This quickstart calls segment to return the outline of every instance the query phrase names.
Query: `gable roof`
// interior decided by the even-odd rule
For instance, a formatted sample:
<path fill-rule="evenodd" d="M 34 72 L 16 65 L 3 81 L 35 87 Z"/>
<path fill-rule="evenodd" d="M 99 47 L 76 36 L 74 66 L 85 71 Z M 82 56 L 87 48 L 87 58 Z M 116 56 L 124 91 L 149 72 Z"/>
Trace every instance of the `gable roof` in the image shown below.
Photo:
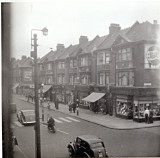
<path fill-rule="evenodd" d="M 157 24 L 153 24 L 147 21 L 142 23 L 137 23 L 132 26 L 130 30 L 126 35 L 127 38 L 134 42 L 144 40 L 157 40 L 158 34 L 158 29 L 160 29 L 159 25 Z"/>
<path fill-rule="evenodd" d="M 95 51 L 98 47 L 105 39 L 107 36 L 103 36 L 101 37 L 98 35 L 91 41 L 90 42 L 84 50 L 83 52 L 87 52 L 86 53 Z"/>
<path fill-rule="evenodd" d="M 128 33 L 129 28 L 127 28 L 122 30 L 121 30 L 117 32 L 110 34 L 108 34 L 103 42 L 99 45 L 98 49 L 107 49 L 112 47 L 113 43 L 114 43 L 116 38 L 120 35 L 125 35 L 126 33 L 127 31 Z"/>

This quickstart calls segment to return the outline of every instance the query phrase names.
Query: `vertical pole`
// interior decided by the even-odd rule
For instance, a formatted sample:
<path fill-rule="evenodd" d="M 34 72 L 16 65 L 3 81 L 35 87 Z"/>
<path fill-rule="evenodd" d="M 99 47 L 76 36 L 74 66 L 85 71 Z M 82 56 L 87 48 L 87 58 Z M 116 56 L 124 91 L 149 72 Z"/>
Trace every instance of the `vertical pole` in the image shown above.
<path fill-rule="evenodd" d="M 34 71 L 35 79 L 34 77 L 35 89 L 35 115 L 36 119 L 35 134 L 35 146 L 36 148 L 35 147 L 36 156 L 34 157 L 38 158 L 41 158 L 41 150 L 40 135 L 40 127 L 39 112 L 39 108 L 38 93 L 38 76 L 37 72 L 38 74 L 37 69 L 38 71 L 37 64 L 37 36 L 38 35 L 34 34 L 34 40 L 33 38 L 34 42 L 34 65 L 35 69 Z"/>

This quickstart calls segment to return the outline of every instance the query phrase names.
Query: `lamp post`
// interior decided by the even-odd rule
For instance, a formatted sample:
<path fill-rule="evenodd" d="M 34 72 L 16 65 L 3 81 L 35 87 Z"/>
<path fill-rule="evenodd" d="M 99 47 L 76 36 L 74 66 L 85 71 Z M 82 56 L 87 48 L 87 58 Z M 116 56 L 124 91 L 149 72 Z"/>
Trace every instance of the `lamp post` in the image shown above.
<path fill-rule="evenodd" d="M 33 29 L 31 31 L 31 48 L 32 50 L 32 46 L 34 47 L 34 51 L 31 51 L 31 57 L 35 58 L 34 59 L 34 76 L 35 92 L 35 115 L 36 119 L 35 130 L 35 155 L 36 153 L 35 157 L 37 158 L 41 158 L 41 148 L 40 131 L 40 127 L 39 112 L 39 108 L 38 91 L 38 74 L 37 69 L 38 71 L 37 56 L 37 34 L 34 34 L 33 36 L 33 40 L 32 38 L 32 31 L 42 31 L 44 36 L 45 35 L 49 34 L 48 33 L 48 29 L 46 28 L 41 29 L 43 30 Z M 33 41 L 33 45 L 32 44 L 32 39 Z"/>
<path fill-rule="evenodd" d="M 41 99 L 42 107 L 42 121 L 44 121 L 44 104 L 43 106 L 44 99 L 43 88 L 44 84 L 41 84 L 42 89 L 41 92 L 41 97 L 42 101 Z"/>

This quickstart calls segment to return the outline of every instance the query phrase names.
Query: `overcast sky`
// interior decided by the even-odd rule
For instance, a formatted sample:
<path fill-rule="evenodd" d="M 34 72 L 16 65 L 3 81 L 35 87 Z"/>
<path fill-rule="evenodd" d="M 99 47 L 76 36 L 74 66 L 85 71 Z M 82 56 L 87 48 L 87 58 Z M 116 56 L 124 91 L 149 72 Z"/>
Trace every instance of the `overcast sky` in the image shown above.
<path fill-rule="evenodd" d="M 12 52 L 11 56 L 15 57 L 20 59 L 22 55 L 30 56 L 31 46 L 31 29 L 42 29 L 45 27 L 49 29 L 48 36 L 43 36 L 42 32 L 36 32 L 38 36 L 38 56 L 41 57 L 50 51 L 50 48 L 56 49 L 57 43 L 62 43 L 67 47 L 71 44 L 78 44 L 80 35 L 87 35 L 89 40 L 92 40 L 96 35 L 103 36 L 108 34 L 109 28 L 110 23 L 115 23 L 120 24 L 121 28 L 126 28 L 132 26 L 136 21 L 143 22 L 148 21 L 153 23 L 153 20 L 159 20 L 160 23 L 160 0 L 78 0 L 67 0 L 58 0 L 56 1 L 44 1 L 20 2 L 12 2 L 12 27 Z"/>

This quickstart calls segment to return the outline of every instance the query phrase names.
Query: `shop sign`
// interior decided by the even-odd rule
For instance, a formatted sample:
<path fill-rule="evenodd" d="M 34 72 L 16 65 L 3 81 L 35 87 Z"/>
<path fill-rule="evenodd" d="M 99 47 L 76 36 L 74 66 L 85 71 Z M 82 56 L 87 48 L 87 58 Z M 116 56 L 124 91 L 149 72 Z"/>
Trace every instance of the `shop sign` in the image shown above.
<path fill-rule="evenodd" d="M 144 86 L 151 86 L 153 84 L 151 83 L 144 83 Z"/>
<path fill-rule="evenodd" d="M 32 71 L 24 71 L 24 73 L 23 80 L 26 81 L 32 81 Z"/>
<path fill-rule="evenodd" d="M 145 57 L 145 65 L 146 63 L 145 68 L 160 68 L 160 49 L 156 46 L 151 46 L 147 49 L 149 50 L 146 50 Z"/>

